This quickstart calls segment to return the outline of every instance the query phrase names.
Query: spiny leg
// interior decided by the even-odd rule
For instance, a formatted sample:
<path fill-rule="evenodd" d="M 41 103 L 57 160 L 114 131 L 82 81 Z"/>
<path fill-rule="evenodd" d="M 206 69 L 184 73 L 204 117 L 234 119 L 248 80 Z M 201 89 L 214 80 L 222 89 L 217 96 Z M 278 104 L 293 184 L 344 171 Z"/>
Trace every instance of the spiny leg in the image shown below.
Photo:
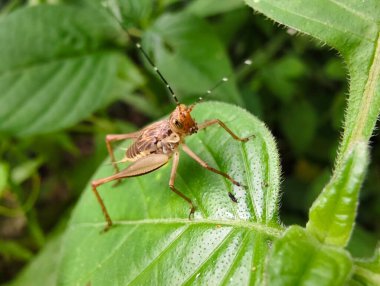
<path fill-rule="evenodd" d="M 119 169 L 116 163 L 116 162 L 112 145 L 111 143 L 115 141 L 125 140 L 130 139 L 134 139 L 138 137 L 140 133 L 141 132 L 132 132 L 134 133 L 120 134 L 112 134 L 106 135 L 106 139 L 105 139 L 108 152 L 111 158 L 111 162 L 114 168 L 116 174 L 117 173 L 119 172 Z"/>
<path fill-rule="evenodd" d="M 169 186 L 171 190 L 189 203 L 191 208 L 190 211 L 189 215 L 189 219 L 191 219 L 191 215 L 194 214 L 195 210 L 195 206 L 193 204 L 191 200 L 178 190 L 176 189 L 174 185 L 179 161 L 179 153 L 177 150 L 174 154 L 172 167 L 171 174 L 169 182 Z"/>
<path fill-rule="evenodd" d="M 183 144 L 182 145 L 183 151 L 186 153 L 198 163 L 203 167 L 217 174 L 221 175 L 230 181 L 235 185 L 237 186 L 241 186 L 246 187 L 244 186 L 235 180 L 230 176 L 228 174 L 218 170 L 210 166 L 195 154 L 187 145 Z M 237 202 L 237 200 L 235 196 L 230 192 L 228 194 L 230 198 L 233 202 Z"/>
<path fill-rule="evenodd" d="M 91 183 L 93 193 L 94 193 L 100 206 L 107 223 L 106 228 L 105 226 L 104 231 L 107 231 L 113 224 L 109 214 L 105 205 L 97 189 L 97 187 L 98 187 L 108 182 L 115 180 L 119 180 L 117 177 L 118 173 L 111 176 L 101 179 L 96 180 Z"/>
<path fill-rule="evenodd" d="M 212 125 L 217 124 L 218 124 L 232 136 L 235 140 L 243 142 L 247 142 L 251 137 L 254 137 L 254 135 L 253 135 L 246 137 L 243 138 L 239 137 L 221 121 L 218 119 L 214 119 L 202 123 L 198 125 L 198 130 L 204 129 Z"/>
<path fill-rule="evenodd" d="M 154 154 L 141 158 L 130 165 L 125 169 L 111 176 L 93 181 L 91 184 L 92 186 L 92 190 L 96 197 L 101 207 L 104 216 L 107 222 L 107 224 L 104 231 L 107 231 L 113 224 L 109 214 L 103 201 L 99 194 L 97 188 L 102 185 L 108 182 L 125 178 L 139 176 L 149 173 L 161 167 L 167 163 L 169 159 L 168 155 L 160 154 Z"/>

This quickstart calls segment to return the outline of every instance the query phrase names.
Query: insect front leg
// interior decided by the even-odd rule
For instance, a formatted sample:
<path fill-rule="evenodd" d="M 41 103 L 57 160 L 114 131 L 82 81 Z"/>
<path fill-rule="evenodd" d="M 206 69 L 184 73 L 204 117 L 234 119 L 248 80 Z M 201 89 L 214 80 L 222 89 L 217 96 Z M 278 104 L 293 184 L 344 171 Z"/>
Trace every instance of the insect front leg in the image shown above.
<path fill-rule="evenodd" d="M 179 151 L 177 151 L 174 153 L 173 162 L 171 173 L 169 184 L 170 189 L 175 193 L 185 200 L 190 204 L 190 208 L 189 219 L 191 219 L 191 215 L 193 215 L 195 211 L 195 207 L 191 200 L 192 199 L 190 199 L 178 190 L 176 189 L 174 185 L 179 161 Z"/>
<path fill-rule="evenodd" d="M 140 133 L 141 132 L 132 132 L 134 133 L 120 134 L 112 134 L 106 135 L 106 139 L 105 139 L 108 152 L 110 156 L 113 167 L 114 167 L 115 173 L 119 173 L 119 169 L 116 163 L 116 162 L 112 145 L 111 143 L 115 141 L 125 140 L 130 139 L 134 139 L 138 137 Z"/>
<path fill-rule="evenodd" d="M 254 137 L 254 135 L 242 138 L 238 136 L 221 121 L 218 119 L 214 119 L 205 122 L 198 125 L 198 130 L 201 130 L 206 128 L 212 125 L 217 124 L 220 126 L 232 136 L 235 140 L 243 142 L 247 142 L 250 138 Z"/>
<path fill-rule="evenodd" d="M 234 185 L 239 186 L 244 186 L 235 180 L 230 176 L 228 174 L 218 170 L 210 166 L 195 154 L 187 145 L 183 144 L 182 145 L 183 151 L 186 153 L 198 163 L 203 167 L 211 171 L 224 177 L 233 183 Z M 231 200 L 236 203 L 237 201 L 236 197 L 230 192 L 228 192 L 228 194 Z"/>
<path fill-rule="evenodd" d="M 119 172 L 111 176 L 101 179 L 96 180 L 91 183 L 92 187 L 92 190 L 96 197 L 101 207 L 104 216 L 107 222 L 107 224 L 104 231 L 107 231 L 113 224 L 109 214 L 103 201 L 99 194 L 97 188 L 105 183 L 113 181 L 131 177 L 140 176 L 151 172 L 161 167 L 167 163 L 169 159 L 168 155 L 162 154 L 153 154 L 145 157 L 141 158 L 130 165 L 126 169 Z"/>

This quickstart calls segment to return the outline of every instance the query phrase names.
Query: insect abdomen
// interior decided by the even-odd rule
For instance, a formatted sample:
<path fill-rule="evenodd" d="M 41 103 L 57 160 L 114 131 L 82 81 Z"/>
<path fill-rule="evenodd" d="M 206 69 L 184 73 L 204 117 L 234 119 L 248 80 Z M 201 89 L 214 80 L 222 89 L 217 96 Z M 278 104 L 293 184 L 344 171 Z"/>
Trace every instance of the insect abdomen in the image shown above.
<path fill-rule="evenodd" d="M 131 146 L 127 149 L 126 154 L 126 159 L 129 161 L 133 161 L 151 154 L 165 154 L 170 156 L 173 152 L 178 146 L 180 142 L 180 136 L 172 131 L 167 120 L 163 120 L 153 124 L 145 128 L 141 134 Z"/>
<path fill-rule="evenodd" d="M 138 146 L 136 144 L 132 144 L 126 151 L 126 156 L 129 160 L 134 161 L 136 159 L 138 159 L 138 156 L 140 153 L 138 149 Z"/>

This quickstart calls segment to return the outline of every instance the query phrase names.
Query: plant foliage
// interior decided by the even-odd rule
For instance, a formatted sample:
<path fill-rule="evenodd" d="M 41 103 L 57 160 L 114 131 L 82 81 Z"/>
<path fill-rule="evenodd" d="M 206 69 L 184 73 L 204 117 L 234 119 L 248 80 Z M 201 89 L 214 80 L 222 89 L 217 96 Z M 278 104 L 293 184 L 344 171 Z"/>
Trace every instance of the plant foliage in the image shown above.
<path fill-rule="evenodd" d="M 294 225 L 284 227 L 279 214 L 281 173 L 278 153 L 275 141 L 263 122 L 239 107 L 226 103 L 209 102 L 198 104 L 192 114 L 198 122 L 216 118 L 223 121 L 241 136 L 255 135 L 248 143 L 235 142 L 222 128 L 212 127 L 188 138 L 187 144 L 206 161 L 246 185 L 246 189 L 234 186 L 227 180 L 202 168 L 182 153 L 176 186 L 194 201 L 197 208 L 193 221 L 188 219 L 188 204 L 169 190 L 170 164 L 146 176 L 127 179 L 115 188 L 109 183 L 98 188 L 116 225 L 105 233 L 101 232 L 106 222 L 88 183 L 75 208 L 65 231 L 53 239 L 37 259 L 14 281 L 12 285 L 30 285 L 37 272 L 39 285 L 53 283 L 60 285 L 150 285 L 159 282 L 166 285 L 380 285 L 379 249 L 370 260 L 357 259 L 346 249 L 354 229 L 360 190 L 369 164 L 369 144 L 380 110 L 380 1 L 330 0 L 307 1 L 245 0 L 248 6 L 276 22 L 320 41 L 337 50 L 346 63 L 349 81 L 349 88 L 342 137 L 335 161 L 335 167 L 327 184 L 318 190 L 319 194 L 309 211 L 309 220 L 305 228 Z M 169 13 L 163 8 L 178 5 L 177 1 L 159 1 L 155 7 L 152 1 L 88 1 L 82 0 L 20 9 L 0 18 L 0 41 L 9 43 L 0 52 L 0 132 L 5 135 L 28 136 L 60 130 L 72 126 L 126 93 L 132 94 L 123 99 L 141 109 L 145 102 L 132 95 L 138 87 L 144 91 L 143 81 L 137 68 L 124 53 L 131 43 L 124 28 L 139 39 L 184 102 L 195 98 L 232 70 L 223 42 L 231 37 L 231 26 L 221 24 L 222 33 L 217 33 L 205 18 L 230 12 L 243 6 L 227 1 L 194 1 L 185 8 Z M 302 154 L 316 135 L 318 116 L 309 102 L 301 101 L 280 114 L 282 129 L 296 151 Z M 263 78 L 271 82 L 272 90 L 284 104 L 290 103 L 296 90 L 290 80 L 305 74 L 306 67 L 295 58 L 291 57 L 267 68 L 270 72 L 262 73 Z M 230 103 L 245 104 L 247 95 L 238 92 L 234 76 L 221 90 L 219 99 Z M 113 174 L 108 158 L 91 178 L 102 178 Z M 256 55 L 254 69 L 266 61 L 265 55 Z M 238 203 L 233 203 L 226 194 L 230 191 L 236 195 Z M 123 143 L 117 154 L 120 159 L 128 143 Z M 267 48 L 267 55 L 276 49 L 275 45 Z M 153 86 L 158 80 L 149 76 Z M 149 107 L 158 106 L 154 99 Z M 7 176 L 7 165 L 1 171 Z M 336 71 L 333 64 L 328 68 Z"/>

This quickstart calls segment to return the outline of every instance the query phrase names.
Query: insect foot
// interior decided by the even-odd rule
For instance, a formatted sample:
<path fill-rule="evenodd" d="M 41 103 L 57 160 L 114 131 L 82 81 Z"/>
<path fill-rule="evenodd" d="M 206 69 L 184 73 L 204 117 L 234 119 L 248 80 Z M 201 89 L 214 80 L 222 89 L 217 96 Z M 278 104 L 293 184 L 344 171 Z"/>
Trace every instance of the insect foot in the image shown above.
<path fill-rule="evenodd" d="M 112 225 L 111 226 L 107 224 L 100 232 L 102 234 L 108 232 Z"/>
<path fill-rule="evenodd" d="M 237 186 L 240 187 L 244 187 L 242 188 L 247 189 L 247 186 L 240 183 L 234 180 L 233 179 L 232 183 Z"/>
<path fill-rule="evenodd" d="M 119 180 L 115 180 L 117 181 L 113 184 L 112 183 L 112 187 L 117 187 L 121 182 L 120 178 Z"/>
<path fill-rule="evenodd" d="M 190 220 L 194 219 L 194 215 L 196 208 L 193 204 L 192 204 L 188 218 L 190 219 L 188 220 Z"/>
<path fill-rule="evenodd" d="M 246 142 L 250 140 L 250 139 L 254 139 L 256 136 L 253 134 L 247 137 L 243 138 L 242 139 L 241 141 L 245 143 Z"/>
<path fill-rule="evenodd" d="M 239 202 L 238 201 L 234 195 L 230 192 L 228 192 L 228 195 L 231 200 L 235 203 Z"/>

